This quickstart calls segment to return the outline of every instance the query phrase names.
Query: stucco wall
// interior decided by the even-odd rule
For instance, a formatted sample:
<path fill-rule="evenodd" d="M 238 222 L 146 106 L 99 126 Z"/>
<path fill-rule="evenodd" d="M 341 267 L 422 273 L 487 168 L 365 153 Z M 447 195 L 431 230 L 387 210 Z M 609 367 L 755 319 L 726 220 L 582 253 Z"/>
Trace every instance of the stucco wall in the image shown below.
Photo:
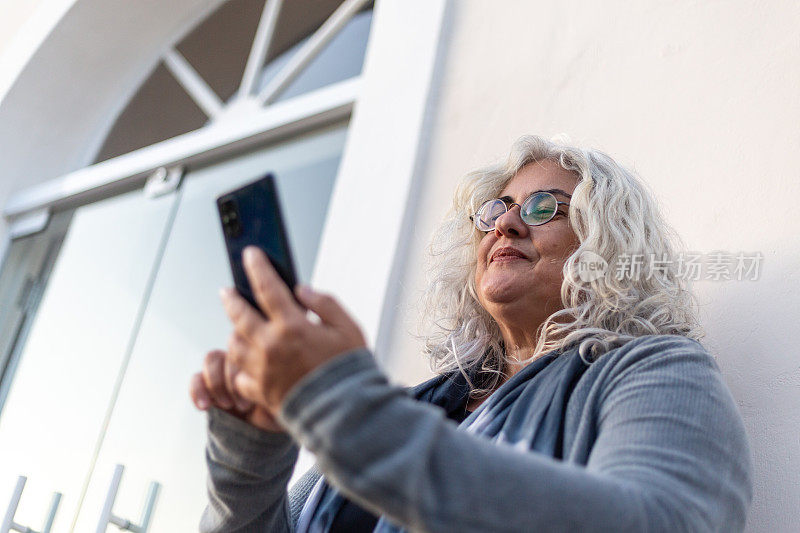
<path fill-rule="evenodd" d="M 388 356 L 390 372 L 405 383 L 417 382 L 428 376 L 419 343 L 409 335 L 417 318 L 412 306 L 423 283 L 422 262 L 430 233 L 449 204 L 454 185 L 461 174 L 505 154 L 514 139 L 524 133 L 550 136 L 564 131 L 580 143 L 600 148 L 637 170 L 659 196 L 668 217 L 692 251 L 706 254 L 719 250 L 763 253 L 762 272 L 759 280 L 696 283 L 708 336 L 703 343 L 715 354 L 741 410 L 751 439 L 756 469 L 755 495 L 748 531 L 800 531 L 800 362 L 797 357 L 800 280 L 800 212 L 795 205 L 800 193 L 800 40 L 800 4 L 791 0 L 763 2 L 555 2 L 459 0 L 452 3 L 446 59 L 433 108 L 435 113 L 420 181 L 420 202 L 400 284 L 401 296 Z"/>

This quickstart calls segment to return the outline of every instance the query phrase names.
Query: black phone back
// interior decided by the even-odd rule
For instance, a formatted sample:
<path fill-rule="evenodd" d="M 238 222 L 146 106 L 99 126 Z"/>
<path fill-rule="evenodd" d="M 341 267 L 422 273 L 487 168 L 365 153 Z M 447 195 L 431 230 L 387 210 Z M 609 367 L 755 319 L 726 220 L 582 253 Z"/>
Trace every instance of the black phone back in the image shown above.
<path fill-rule="evenodd" d="M 255 245 L 263 250 L 280 276 L 291 290 L 297 283 L 296 272 L 281 212 L 274 176 L 268 173 L 266 176 L 220 196 L 216 200 L 235 286 L 239 293 L 252 305 L 259 310 L 243 267 L 242 252 L 247 245 Z"/>

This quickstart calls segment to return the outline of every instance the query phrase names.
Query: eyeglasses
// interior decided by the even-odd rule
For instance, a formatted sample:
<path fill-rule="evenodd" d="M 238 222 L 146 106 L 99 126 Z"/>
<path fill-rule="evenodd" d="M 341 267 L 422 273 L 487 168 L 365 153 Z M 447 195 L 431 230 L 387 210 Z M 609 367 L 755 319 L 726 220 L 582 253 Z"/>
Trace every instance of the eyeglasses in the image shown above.
<path fill-rule="evenodd" d="M 559 204 L 569 206 L 569 203 L 559 201 L 551 192 L 537 192 L 528 197 L 521 205 L 516 203 L 506 204 L 503 200 L 493 199 L 484 203 L 475 214 L 470 217 L 479 231 L 488 232 L 493 230 L 497 219 L 508 211 L 515 205 L 520 206 L 520 216 L 525 223 L 531 226 L 543 225 L 553 219 L 557 212 Z"/>

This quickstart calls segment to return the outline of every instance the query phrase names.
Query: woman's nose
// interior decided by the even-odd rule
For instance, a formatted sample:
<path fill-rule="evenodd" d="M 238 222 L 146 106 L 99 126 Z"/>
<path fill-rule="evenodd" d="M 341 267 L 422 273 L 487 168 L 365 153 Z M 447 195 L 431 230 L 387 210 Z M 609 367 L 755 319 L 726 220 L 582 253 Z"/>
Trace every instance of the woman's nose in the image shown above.
<path fill-rule="evenodd" d="M 496 219 L 495 224 L 495 232 L 498 237 L 503 236 L 528 237 L 529 229 L 528 225 L 521 219 L 520 212 L 520 206 L 514 205 L 505 213 Z"/>

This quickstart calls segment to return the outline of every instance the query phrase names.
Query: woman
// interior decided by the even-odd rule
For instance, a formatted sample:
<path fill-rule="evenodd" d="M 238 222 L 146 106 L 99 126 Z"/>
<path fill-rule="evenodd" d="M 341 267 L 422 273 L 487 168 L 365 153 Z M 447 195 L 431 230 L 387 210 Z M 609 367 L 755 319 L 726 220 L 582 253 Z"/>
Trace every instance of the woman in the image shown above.
<path fill-rule="evenodd" d="M 672 262 L 675 237 L 658 213 L 652 194 L 629 172 L 602 153 L 526 135 L 515 144 L 507 161 L 469 174 L 457 188 L 452 208 L 434 238 L 432 279 L 426 295 L 425 321 L 438 328 L 427 336 L 427 351 L 438 376 L 408 391 L 391 385 L 378 369 L 356 323 L 332 298 L 299 286 L 295 296 L 321 319 L 310 321 L 261 253 L 250 249 L 244 262 L 269 323 L 232 290 L 222 291 L 223 304 L 235 328 L 226 351 L 211 351 L 190 389 L 197 408 L 209 411 L 209 505 L 201 521 L 202 531 L 671 531 L 742 531 L 752 492 L 749 448 L 740 415 L 712 357 L 698 341 L 701 335 L 690 294 Z M 287 493 L 286 487 L 298 452 L 298 442 L 316 455 L 317 465 Z M 642 265 L 638 271 L 619 271 L 617 264 Z"/>

